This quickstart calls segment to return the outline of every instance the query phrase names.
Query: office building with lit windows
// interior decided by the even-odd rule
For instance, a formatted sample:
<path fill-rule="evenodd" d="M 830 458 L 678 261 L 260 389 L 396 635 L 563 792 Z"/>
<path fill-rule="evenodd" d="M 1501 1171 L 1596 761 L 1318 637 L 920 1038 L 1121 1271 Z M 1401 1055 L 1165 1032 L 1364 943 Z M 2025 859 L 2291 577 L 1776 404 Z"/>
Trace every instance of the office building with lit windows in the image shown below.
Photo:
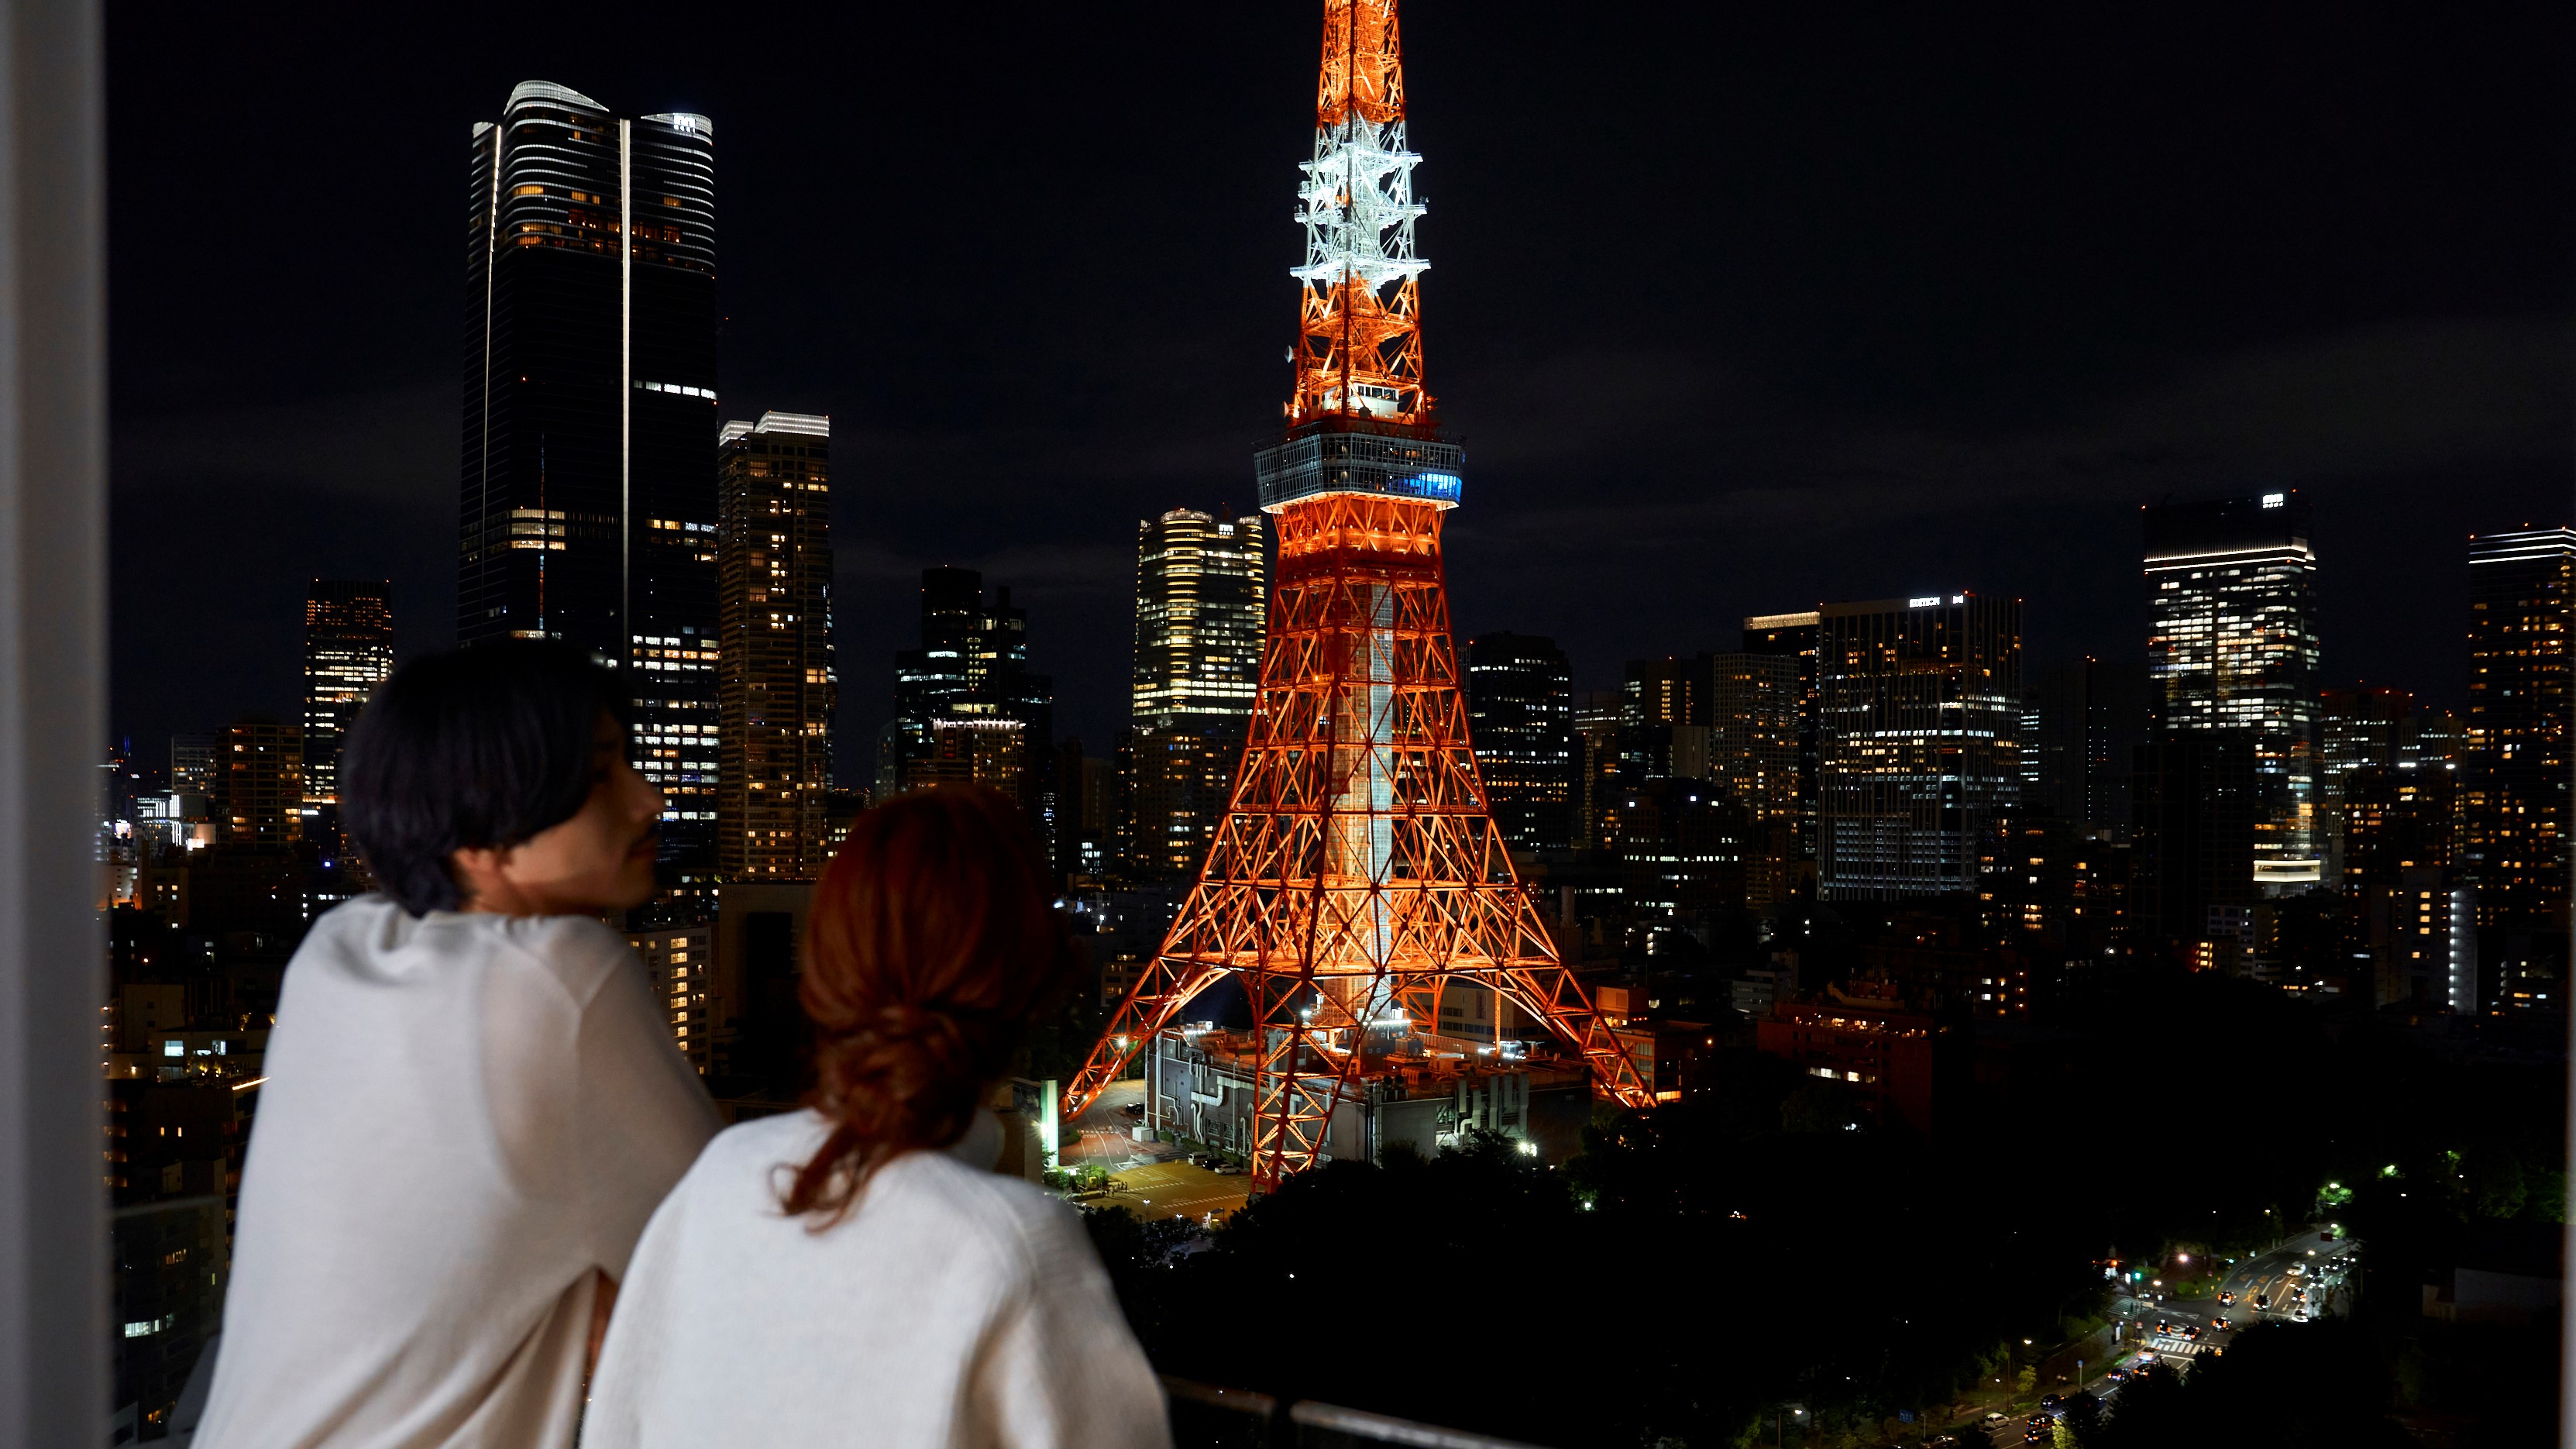
<path fill-rule="evenodd" d="M 563 85 L 531 81 L 514 88 L 500 120 L 473 127 L 468 176 L 458 639 L 466 645 L 507 637 L 557 638 L 580 646 L 628 679 L 637 765 L 665 795 L 664 864 L 703 880 L 716 828 L 717 500 L 713 450 L 719 426 L 712 124 L 688 113 L 625 118 Z"/>
<path fill-rule="evenodd" d="M 2402 770 L 2454 775 L 2455 721 L 2447 711 L 2421 703 L 2408 691 L 2383 686 L 2321 690 L 2318 720 L 2318 834 L 2327 882 L 2343 881 L 2347 901 L 2359 902 L 2363 895 L 2348 881 L 2356 832 L 2367 828 L 2360 812 L 2364 801 L 2354 792 L 2364 772 Z"/>
<path fill-rule="evenodd" d="M 921 648 L 898 652 L 896 663 L 896 717 L 878 733 L 878 798 L 929 784 L 970 779 L 993 783 L 1022 802 L 1051 851 L 1056 846 L 1051 677 L 1028 670 L 1026 611 L 1012 604 L 1007 586 L 987 593 L 978 570 L 937 566 L 923 571 L 920 598 Z M 1006 781 L 994 773 L 1006 758 L 1011 775 Z"/>
<path fill-rule="evenodd" d="M 1818 830 L 1818 787 L 1820 763 L 1817 704 L 1817 641 L 1821 615 L 1812 611 L 1750 616 L 1743 621 L 1742 652 L 1788 658 L 1796 665 L 1798 842 L 1799 858 L 1811 861 L 1816 857 Z"/>
<path fill-rule="evenodd" d="M 1824 900 L 1888 900 L 1974 890 L 1980 869 L 1981 843 L 1994 816 L 2013 805 L 2019 782 L 2022 601 L 1960 592 L 1862 603 L 1829 604 L 1820 609 L 1817 662 L 1821 778 L 1818 894 Z"/>
<path fill-rule="evenodd" d="M 390 675 L 393 662 L 392 623 L 385 581 L 360 581 L 313 579 L 308 592 L 304 632 L 303 791 L 308 808 L 337 805 L 337 769 L 347 732 L 373 693 Z"/>
<path fill-rule="evenodd" d="M 2310 506 L 2295 490 L 2144 508 L 2144 573 L 2150 617 L 2148 660 L 2151 727 L 2158 732 L 2240 732 L 2253 742 L 2259 795 L 2253 866 L 2257 882 L 2271 890 L 2302 890 L 2322 879 L 2323 855 L 2319 842 L 2317 729 L 2320 655 L 2316 616 L 2316 557 L 2310 543 Z"/>
<path fill-rule="evenodd" d="M 1267 590 L 1264 520 L 1258 513 L 1229 519 L 1188 509 L 1175 509 L 1138 525 L 1130 727 L 1119 751 L 1119 854 L 1123 872 L 1140 881 L 1181 880 L 1198 868 L 1223 814 L 1258 687 L 1266 624 Z"/>
<path fill-rule="evenodd" d="M 2462 866 L 2475 882 L 2482 925 L 2541 929 L 2563 944 L 2569 920 L 2571 734 L 2576 734 L 2576 527 L 2499 531 L 2470 540 L 2469 702 L 2462 745 Z"/>
<path fill-rule="evenodd" d="M 715 926 L 703 924 L 628 932 L 626 938 L 639 957 L 680 1052 L 701 1077 L 709 1076 L 718 1027 L 713 975 Z"/>
<path fill-rule="evenodd" d="M 1804 692 L 1800 660 L 1785 655 L 1736 652 L 1709 656 L 1707 777 L 1747 810 L 1755 822 L 1802 822 L 1807 803 L 1801 799 L 1801 703 Z"/>
<path fill-rule="evenodd" d="M 304 766 L 305 750 L 302 727 L 263 719 L 250 719 L 235 723 L 215 738 L 211 791 L 217 838 L 228 845 L 279 846 L 303 839 Z"/>
<path fill-rule="evenodd" d="M 717 865 L 727 881 L 812 880 L 828 857 L 830 839 L 826 818 L 831 782 L 832 725 L 837 689 L 831 630 L 831 586 L 829 420 L 822 416 L 768 412 L 758 422 L 728 421 L 719 434 L 718 568 L 719 574 Z"/>
<path fill-rule="evenodd" d="M 1250 714 L 1258 686 L 1267 612 L 1263 517 L 1257 513 L 1227 520 L 1190 509 L 1175 509 L 1139 524 L 1131 713 L 1138 727 L 1174 727 L 1205 718 L 1237 731 Z"/>
<path fill-rule="evenodd" d="M 1467 643 L 1463 682 L 1470 741 L 1494 821 L 1512 847 L 1525 851 L 1569 849 L 1572 844 L 1576 764 L 1571 667 L 1566 655 L 1550 638 L 1495 631 Z"/>
<path fill-rule="evenodd" d="M 1626 782 L 1621 742 L 1626 732 L 1627 697 L 1624 691 L 1584 691 L 1575 697 L 1573 723 L 1579 773 L 1574 797 L 1577 850 L 1606 850 L 1616 844 Z"/>

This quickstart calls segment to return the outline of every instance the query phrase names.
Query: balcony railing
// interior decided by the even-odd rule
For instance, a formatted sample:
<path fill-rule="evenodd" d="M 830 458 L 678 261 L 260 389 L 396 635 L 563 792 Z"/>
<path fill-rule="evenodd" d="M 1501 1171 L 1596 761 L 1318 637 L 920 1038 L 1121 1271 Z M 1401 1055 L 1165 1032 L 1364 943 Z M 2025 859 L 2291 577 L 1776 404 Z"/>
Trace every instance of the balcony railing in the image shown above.
<path fill-rule="evenodd" d="M 1526 1444 L 1318 1402 L 1287 1400 L 1246 1390 L 1221 1388 L 1165 1375 L 1175 1449 L 1348 1449 L 1369 1445 L 1401 1445 L 1419 1449 L 1533 1449 Z"/>

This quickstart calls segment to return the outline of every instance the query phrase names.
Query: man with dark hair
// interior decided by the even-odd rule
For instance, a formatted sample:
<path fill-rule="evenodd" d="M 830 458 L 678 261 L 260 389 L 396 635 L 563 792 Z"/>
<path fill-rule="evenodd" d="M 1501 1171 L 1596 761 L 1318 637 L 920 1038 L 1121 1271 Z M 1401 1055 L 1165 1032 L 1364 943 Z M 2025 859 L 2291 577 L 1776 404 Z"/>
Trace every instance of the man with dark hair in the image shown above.
<path fill-rule="evenodd" d="M 209 1403 L 195 1441 L 204 1449 L 283 1445 L 570 1446 L 588 1359 L 644 1222 L 718 1126 L 703 1089 L 674 1044 L 638 959 L 601 918 L 649 899 L 661 797 L 627 762 L 623 697 L 613 677 L 564 645 L 513 640 L 419 660 L 397 672 L 354 727 L 340 771 L 344 825 L 384 888 L 318 920 L 288 969 L 266 1061 L 269 1074 L 239 1196 L 234 1273 Z"/>

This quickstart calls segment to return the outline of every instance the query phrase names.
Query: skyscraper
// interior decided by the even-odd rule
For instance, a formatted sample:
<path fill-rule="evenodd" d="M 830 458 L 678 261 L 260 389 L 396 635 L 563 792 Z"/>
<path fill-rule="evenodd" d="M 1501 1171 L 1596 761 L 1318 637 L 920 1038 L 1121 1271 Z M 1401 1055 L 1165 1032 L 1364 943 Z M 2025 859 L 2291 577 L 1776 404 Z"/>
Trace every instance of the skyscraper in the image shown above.
<path fill-rule="evenodd" d="M 1053 796 L 1052 679 L 1027 669 L 1026 611 L 1011 604 L 1009 588 L 996 588 L 988 600 L 979 571 L 936 566 L 923 572 L 921 591 L 921 648 L 899 652 L 896 661 L 896 717 L 878 734 L 878 788 L 881 797 L 936 781 L 991 778 L 998 752 L 1006 748 L 1000 733 L 987 728 L 939 738 L 940 721 L 1009 721 L 1019 726 L 1007 746 L 1020 777 L 1007 789 L 1032 811 L 1033 826 L 1051 826 Z"/>
<path fill-rule="evenodd" d="M 564 86 L 531 80 L 513 89 L 501 121 L 474 126 L 469 174 L 458 637 L 466 645 L 503 637 L 558 638 L 578 645 L 629 679 L 636 764 L 666 796 L 665 861 L 704 864 L 715 828 L 716 629 L 716 298 L 712 127 L 705 117 L 677 113 L 625 119 Z"/>
<path fill-rule="evenodd" d="M 1712 655 L 1708 691 L 1708 778 L 1749 811 L 1755 822 L 1800 822 L 1805 804 L 1800 797 L 1802 668 L 1799 660 L 1777 654 L 1738 652 Z"/>
<path fill-rule="evenodd" d="M 1577 850 L 1602 850 L 1610 848 L 1617 838 L 1625 773 L 1620 750 L 1627 702 L 1623 691 L 1585 691 L 1576 697 L 1573 713 L 1578 772 L 1574 801 Z"/>
<path fill-rule="evenodd" d="M 2143 509 L 2145 572 L 2150 618 L 2148 654 L 2151 718 L 2158 732 L 2240 731 L 2252 739 L 2262 800 L 2255 823 L 2254 875 L 2266 888 L 2301 888 L 2322 878 L 2316 823 L 2319 644 L 2316 623 L 2316 557 L 2310 545 L 2310 505 L 2293 490 Z"/>
<path fill-rule="evenodd" d="M 1818 788 L 1820 764 L 1817 700 L 1817 642 L 1821 615 L 1812 611 L 1749 616 L 1743 623 L 1742 649 L 1744 653 L 1788 657 L 1796 662 L 1799 821 L 1798 846 L 1802 859 L 1815 860 L 1818 841 Z"/>
<path fill-rule="evenodd" d="M 1698 779 L 1707 776 L 1707 735 L 1711 660 L 1704 652 L 1691 657 L 1673 656 L 1628 661 L 1624 669 L 1620 772 L 1622 781 L 1632 788 L 1647 781 L 1675 777 Z"/>
<path fill-rule="evenodd" d="M 213 794 L 216 780 L 215 759 L 219 737 L 205 734 L 177 734 L 170 738 L 170 788 L 174 794 L 208 796 Z"/>
<path fill-rule="evenodd" d="M 831 563 L 828 418 L 770 411 L 756 423 L 729 421 L 720 432 L 718 548 L 720 577 L 718 801 L 718 867 L 728 880 L 811 879 L 829 856 L 826 807 L 831 781 L 831 729 L 836 697 L 830 602 Z"/>
<path fill-rule="evenodd" d="M 2132 930 L 2137 939 L 2180 951 L 2196 964 L 2215 964 L 2201 948 L 2222 942 L 2231 951 L 2251 948 L 2251 908 L 2258 894 L 2253 875 L 2255 824 L 2262 808 L 2251 733 L 2243 731 L 2172 731 L 2136 747 L 2132 815 Z"/>
<path fill-rule="evenodd" d="M 1266 602 L 1263 519 L 1258 513 L 1226 520 L 1189 509 L 1175 509 L 1139 524 L 1131 713 L 1139 727 L 1172 727 L 1208 719 L 1237 734 L 1249 714 L 1258 684 Z"/>
<path fill-rule="evenodd" d="M 1974 889 L 1982 839 L 1995 813 L 2013 803 L 2019 780 L 2021 601 L 1962 593 L 1824 606 L 1819 613 L 1818 664 L 1821 772 L 1818 897 L 1829 900 L 1885 900 Z"/>
<path fill-rule="evenodd" d="M 301 727 L 255 718 L 237 722 L 216 737 L 212 786 L 219 839 L 230 844 L 268 846 L 284 845 L 302 838 L 303 775 L 305 751 Z"/>
<path fill-rule="evenodd" d="M 1511 845 L 1525 851 L 1568 849 L 1572 843 L 1576 762 L 1570 663 L 1551 638 L 1495 631 L 1468 643 L 1463 680 L 1471 743 L 1487 788 L 1494 821 Z"/>
<path fill-rule="evenodd" d="M 2111 664 L 2089 657 L 2043 667 L 2025 698 L 2022 744 L 2023 810 L 2094 828 L 2125 828 L 2130 822 L 2134 748 L 2145 737 L 2147 722 L 2144 671 L 2140 666 Z"/>
<path fill-rule="evenodd" d="M 337 806 L 337 768 L 347 731 L 376 688 L 389 678 L 393 662 L 392 631 L 387 584 L 383 581 L 313 580 L 308 593 L 304 639 L 303 793 L 308 808 Z"/>
<path fill-rule="evenodd" d="M 2551 928 L 2549 934 L 2563 941 L 2569 913 L 2569 785 L 2571 734 L 2576 734 L 2576 527 L 2500 531 L 2471 539 L 2469 564 L 2471 588 L 2469 705 L 2463 754 L 2463 864 L 2474 877 L 2482 925 Z"/>
<path fill-rule="evenodd" d="M 1122 773 L 1121 869 L 1146 882 L 1186 878 L 1203 860 L 1233 778 L 1259 679 L 1267 599 L 1263 520 L 1258 514 L 1224 520 L 1195 510 L 1176 509 L 1139 524 L 1131 694 L 1131 727 L 1118 755 Z"/>
<path fill-rule="evenodd" d="M 2446 713 L 2423 708 L 2409 691 L 2379 687 L 2321 690 L 2318 723 L 2318 841 L 2327 881 L 2339 882 L 2356 910 L 2362 898 L 2348 878 L 2350 837 L 2356 826 L 2352 792 L 2358 773 L 2372 769 L 2446 769 L 2450 750 L 2441 735 Z M 2429 753 L 2418 735 L 2428 720 L 2433 726 Z"/>

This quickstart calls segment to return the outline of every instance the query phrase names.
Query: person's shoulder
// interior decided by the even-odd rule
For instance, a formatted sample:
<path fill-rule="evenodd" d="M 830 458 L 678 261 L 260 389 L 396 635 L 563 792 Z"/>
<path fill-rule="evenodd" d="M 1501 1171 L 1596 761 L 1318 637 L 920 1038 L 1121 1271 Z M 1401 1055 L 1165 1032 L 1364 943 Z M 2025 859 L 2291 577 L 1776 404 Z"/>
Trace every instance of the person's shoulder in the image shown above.
<path fill-rule="evenodd" d="M 925 1198 L 967 1230 L 972 1240 L 1030 1272 L 1042 1272 L 1048 1262 L 1070 1247 L 1086 1241 L 1077 1214 L 1063 1200 L 1033 1184 L 961 1162 L 944 1152 L 922 1151 L 906 1154 L 887 1166 L 899 1191 Z"/>
<path fill-rule="evenodd" d="M 756 1181 L 766 1187 L 782 1168 L 791 1169 L 809 1159 L 828 1133 L 820 1117 L 811 1108 L 742 1121 L 717 1133 L 699 1153 L 687 1177 L 698 1183 Z"/>
<path fill-rule="evenodd" d="M 637 959 L 625 937 L 594 917 L 578 915 L 514 917 L 493 916 L 473 918 L 477 928 L 492 934 L 495 956 L 521 963 L 555 979 L 575 1001 L 587 1002 L 620 968 Z"/>
<path fill-rule="evenodd" d="M 318 916 L 298 947 L 290 967 L 290 975 L 308 974 L 316 966 L 365 978 L 387 977 L 399 979 L 442 952 L 446 943 L 438 926 L 441 913 L 416 918 L 386 896 L 373 893 L 348 900 Z"/>

